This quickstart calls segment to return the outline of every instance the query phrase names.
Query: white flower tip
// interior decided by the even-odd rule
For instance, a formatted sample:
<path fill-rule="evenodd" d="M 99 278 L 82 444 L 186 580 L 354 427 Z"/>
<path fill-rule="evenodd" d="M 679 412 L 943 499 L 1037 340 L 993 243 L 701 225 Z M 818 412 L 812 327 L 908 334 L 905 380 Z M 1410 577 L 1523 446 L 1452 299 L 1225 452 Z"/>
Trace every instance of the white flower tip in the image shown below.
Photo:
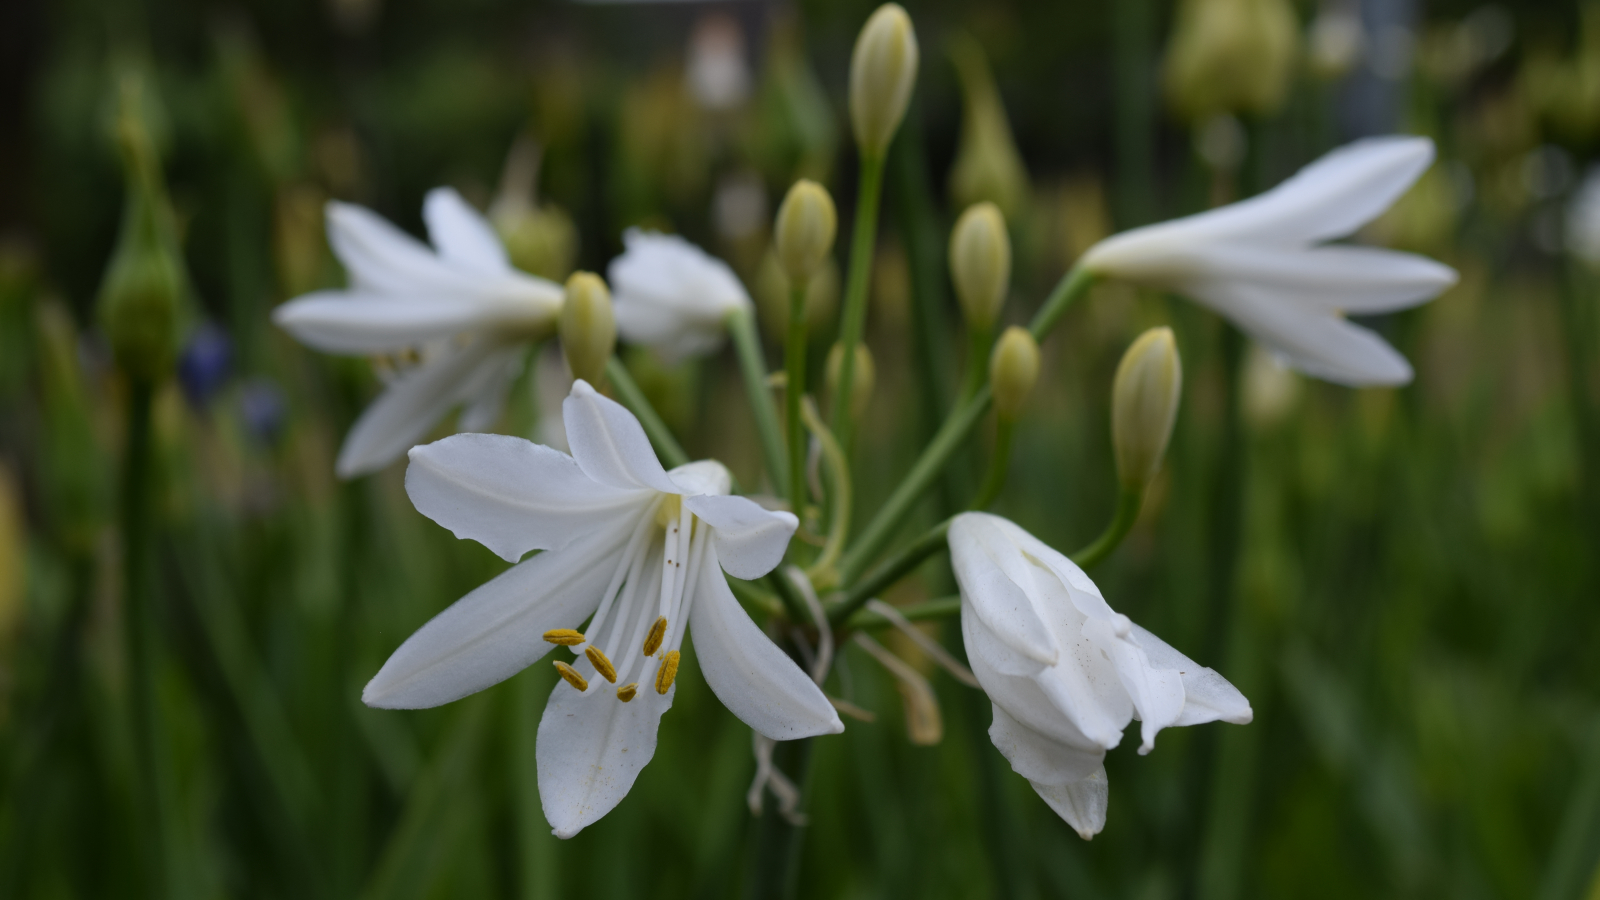
<path fill-rule="evenodd" d="M 587 398 L 595 396 L 597 393 L 591 385 L 584 379 L 580 378 L 574 380 L 570 393 L 570 396 Z"/>

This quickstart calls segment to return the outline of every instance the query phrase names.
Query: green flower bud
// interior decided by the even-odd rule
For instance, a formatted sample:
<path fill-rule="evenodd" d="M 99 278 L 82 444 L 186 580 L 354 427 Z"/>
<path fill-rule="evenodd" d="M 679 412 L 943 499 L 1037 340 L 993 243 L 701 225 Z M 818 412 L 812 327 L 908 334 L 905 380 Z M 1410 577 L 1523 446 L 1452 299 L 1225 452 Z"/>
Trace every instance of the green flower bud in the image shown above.
<path fill-rule="evenodd" d="M 850 81 L 850 110 L 856 139 L 862 154 L 881 157 L 889 145 L 905 114 L 917 72 L 919 51 L 911 21 L 903 8 L 894 2 L 878 8 L 862 28 L 853 51 Z"/>
<path fill-rule="evenodd" d="M 992 327 L 1004 303 L 1008 291 L 1011 266 L 1011 248 L 1004 218 L 996 204 L 985 202 L 970 207 L 963 213 L 952 232 L 949 251 L 951 275 L 966 320 L 970 328 L 985 329 Z"/>
<path fill-rule="evenodd" d="M 1278 110 L 1286 96 L 1298 47 L 1298 30 L 1294 12 L 1287 0 L 1184 0 L 1179 6 L 1165 65 L 1165 87 L 1172 109 L 1191 122 L 1203 122 L 1218 114 L 1235 113 L 1266 115 Z"/>
<path fill-rule="evenodd" d="M 1029 194 L 1028 176 L 985 54 L 976 40 L 964 37 L 952 42 L 950 53 L 961 83 L 963 98 L 962 125 L 956 156 L 949 175 L 950 195 L 957 205 L 963 207 L 986 200 L 996 203 L 1005 215 L 1017 222 Z"/>
<path fill-rule="evenodd" d="M 828 258 L 836 235 L 837 218 L 834 204 L 828 190 L 815 182 L 803 178 L 792 186 L 779 209 L 774 226 L 774 244 L 779 259 L 787 276 L 793 280 L 808 279 Z"/>
<path fill-rule="evenodd" d="M 875 364 L 871 353 L 864 343 L 857 343 L 855 349 L 849 410 L 851 420 L 859 420 L 870 400 L 875 384 Z M 826 385 L 829 396 L 835 395 L 843 361 L 843 344 L 835 343 L 829 353 L 825 367 Z"/>
<path fill-rule="evenodd" d="M 566 291 L 560 317 L 559 331 L 564 355 L 574 378 L 585 380 L 596 386 L 602 383 L 605 370 L 615 348 L 617 331 L 610 293 L 604 281 L 593 273 L 580 271 L 573 274 L 566 282 Z"/>
<path fill-rule="evenodd" d="M 544 151 L 538 142 L 524 136 L 513 143 L 502 172 L 501 183 L 488 211 L 488 217 L 504 244 L 511 263 L 524 272 L 555 281 L 564 280 L 572 271 L 578 248 L 577 229 L 570 215 L 558 206 L 538 203 L 538 175 Z"/>
<path fill-rule="evenodd" d="M 1013 325 L 1005 331 L 995 345 L 990 359 L 990 380 L 997 412 L 1003 421 L 1016 418 L 1037 381 L 1040 369 L 1040 353 L 1037 343 L 1028 330 Z"/>
<path fill-rule="evenodd" d="M 1112 397 L 1112 433 L 1118 473 L 1123 486 L 1130 489 L 1143 489 L 1158 472 L 1173 429 L 1180 399 L 1182 376 L 1180 360 L 1171 328 L 1161 327 L 1147 330 L 1128 349 L 1120 362 L 1115 378 Z"/>

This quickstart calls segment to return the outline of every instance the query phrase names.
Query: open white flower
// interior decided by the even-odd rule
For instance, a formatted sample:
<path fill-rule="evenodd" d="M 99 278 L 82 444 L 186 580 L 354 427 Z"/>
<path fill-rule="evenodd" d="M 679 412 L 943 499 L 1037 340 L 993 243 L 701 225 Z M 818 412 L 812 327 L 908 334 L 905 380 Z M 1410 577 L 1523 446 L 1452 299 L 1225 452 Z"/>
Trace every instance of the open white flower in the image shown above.
<path fill-rule="evenodd" d="M 1432 142 L 1426 138 L 1393 136 L 1361 140 L 1330 152 L 1272 190 L 1250 199 L 1201 214 L 1123 232 L 1098 243 L 1085 254 L 1081 264 L 1094 274 L 1185 294 L 1214 309 L 1278 354 L 1290 366 L 1312 376 L 1351 386 L 1404 384 L 1413 378 L 1407 360 L 1374 332 L 1345 320 L 1344 313 L 1377 314 L 1413 307 L 1433 297 L 1455 282 L 1455 270 L 1425 257 L 1378 248 L 1323 243 L 1349 235 L 1384 212 L 1426 171 L 1435 156 Z"/>
<path fill-rule="evenodd" d="M 519 438 L 465 433 L 412 449 L 405 486 L 417 509 L 462 538 L 476 540 L 513 563 L 530 550 L 543 550 L 465 596 L 418 630 L 390 657 L 362 694 L 368 706 L 418 709 L 444 704 L 498 683 L 537 661 L 556 645 L 569 645 L 577 659 L 555 664 L 561 675 L 544 712 L 537 739 L 538 778 L 545 814 L 556 835 L 569 838 L 617 805 L 654 754 L 658 721 L 673 701 L 682 641 L 692 625 L 698 662 L 708 684 L 729 710 L 762 735 L 781 741 L 844 730 L 822 690 L 742 611 L 722 573 L 748 579 L 764 575 L 780 562 L 797 521 L 791 513 L 767 511 L 746 498 L 727 496 L 730 475 L 720 463 L 705 460 L 664 472 L 635 416 L 580 379 L 563 405 L 571 456 Z"/>
<path fill-rule="evenodd" d="M 1140 754 L 1149 752 L 1160 729 L 1220 720 L 1240 724 L 1251 722 L 1252 712 L 1247 699 L 1215 671 L 1202 667 L 1110 607 L 1080 567 L 1005 518 L 983 513 L 964 513 L 952 522 L 947 537 L 962 599 L 961 620 L 969 664 L 993 704 L 992 741 L 1037 793 L 1086 840 L 1104 828 L 1108 797 L 1103 755 L 1121 742 L 1123 730 L 1135 716 L 1142 722 Z"/>
<path fill-rule="evenodd" d="M 284 303 L 274 313 L 274 321 L 308 346 L 335 354 L 411 356 L 417 362 L 402 369 L 352 427 L 338 456 L 337 471 L 342 478 L 379 470 L 411 447 L 457 405 L 467 405 L 458 424 L 462 431 L 483 430 L 499 417 L 508 389 L 522 366 L 527 344 L 551 335 L 564 296 L 561 285 L 516 271 L 509 263 L 503 246 L 488 222 L 452 189 L 439 187 L 426 196 L 424 214 L 432 249 L 363 207 L 337 202 L 327 204 L 328 240 L 349 274 L 350 284 L 346 290 L 315 291 Z"/>
<path fill-rule="evenodd" d="M 624 233 L 625 252 L 611 262 L 608 272 L 618 329 L 623 341 L 655 348 L 668 363 L 717 350 L 724 338 L 728 315 L 753 306 L 747 291 L 729 266 L 679 236 L 632 229 Z"/>

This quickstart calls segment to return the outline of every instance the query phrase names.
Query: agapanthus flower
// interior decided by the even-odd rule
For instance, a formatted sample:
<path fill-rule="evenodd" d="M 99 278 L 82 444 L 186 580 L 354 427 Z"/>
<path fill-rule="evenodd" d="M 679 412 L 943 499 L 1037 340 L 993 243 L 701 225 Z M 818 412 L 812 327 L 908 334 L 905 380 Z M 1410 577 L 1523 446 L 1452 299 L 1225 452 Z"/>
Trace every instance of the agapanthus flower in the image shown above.
<path fill-rule="evenodd" d="M 1345 314 L 1378 314 L 1412 307 L 1431 299 L 1456 281 L 1455 270 L 1425 257 L 1379 248 L 1325 242 L 1348 236 L 1384 212 L 1427 170 L 1434 158 L 1433 142 L 1425 138 L 1394 136 L 1361 140 L 1334 150 L 1265 194 L 1207 212 L 1116 234 L 1094 246 L 1083 257 L 1082 266 L 1098 275 L 1185 294 L 1218 312 L 1272 350 L 1291 367 L 1314 377 L 1352 386 L 1404 384 L 1412 379 L 1412 370 L 1405 358 L 1373 331 L 1347 321 Z"/>
<path fill-rule="evenodd" d="M 364 412 L 347 435 L 336 465 L 341 478 L 379 470 L 420 440 L 455 407 L 465 405 L 457 427 L 464 432 L 487 429 L 500 415 L 508 389 L 520 370 L 528 345 L 551 334 L 564 296 L 561 285 L 514 270 L 490 224 L 452 189 L 439 187 L 426 196 L 423 215 L 433 247 L 420 242 L 364 207 L 338 202 L 328 203 L 327 222 L 330 243 L 349 274 L 349 288 L 313 292 L 289 301 L 275 310 L 274 321 L 308 346 L 334 353 L 385 357 L 394 373 L 383 393 Z"/>
<path fill-rule="evenodd" d="M 544 710 L 537 741 L 538 784 L 546 816 L 556 835 L 569 838 L 617 805 L 654 754 L 658 721 L 674 700 L 683 642 L 692 627 L 699 666 L 710 688 L 729 710 L 760 734 L 779 741 L 842 731 L 839 717 L 818 686 L 742 611 L 722 573 L 749 580 L 776 567 L 798 522 L 791 513 L 769 511 L 742 497 L 728 496 L 730 475 L 720 463 L 705 460 L 664 471 L 635 416 L 579 379 L 562 406 L 571 455 L 515 437 L 463 433 L 411 450 L 405 485 L 416 508 L 463 539 L 474 539 L 516 565 L 456 602 L 405 640 L 366 687 L 362 699 L 372 707 L 419 708 L 442 705 L 498 683 L 565 645 L 575 658 L 554 663 L 561 675 Z M 517 563 L 530 550 L 544 551 Z"/>
<path fill-rule="evenodd" d="M 624 233 L 625 252 L 611 262 L 608 272 L 619 333 L 624 342 L 652 347 L 668 362 L 715 351 L 725 338 L 729 314 L 753 308 L 747 291 L 729 266 L 679 236 L 632 229 Z"/>
<path fill-rule="evenodd" d="M 949 528 L 948 541 L 961 596 L 961 621 L 969 664 L 993 704 L 992 741 L 1012 766 L 1059 815 L 1087 840 L 1104 827 L 1109 795 L 1103 760 L 1133 718 L 1141 721 L 1141 754 L 1150 752 L 1160 729 L 1220 720 L 1240 724 L 1251 722 L 1252 712 L 1247 699 L 1215 671 L 1201 666 L 1109 606 L 1095 585 L 1076 564 L 1010 521 L 984 512 L 958 515 Z"/>

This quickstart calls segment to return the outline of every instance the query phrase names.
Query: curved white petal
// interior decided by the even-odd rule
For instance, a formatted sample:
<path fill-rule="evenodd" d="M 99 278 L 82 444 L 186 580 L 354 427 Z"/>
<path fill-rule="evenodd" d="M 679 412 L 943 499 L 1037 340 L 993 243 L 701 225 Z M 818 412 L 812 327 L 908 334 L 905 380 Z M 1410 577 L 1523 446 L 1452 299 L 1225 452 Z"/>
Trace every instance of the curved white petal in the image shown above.
<path fill-rule="evenodd" d="M 1253 712 L 1248 700 L 1241 692 L 1214 670 L 1198 664 L 1147 630 L 1135 624 L 1131 627 L 1133 640 L 1145 651 L 1152 666 L 1177 671 L 1181 677 L 1186 701 L 1182 713 L 1172 724 L 1176 726 L 1185 726 L 1221 720 L 1233 724 L 1247 724 L 1253 720 Z"/>
<path fill-rule="evenodd" d="M 1104 828 L 1109 804 L 1109 787 L 1105 772 L 1102 766 L 1098 771 L 1080 781 L 1059 785 L 1047 785 L 1035 782 L 1031 784 L 1040 797 L 1085 840 L 1090 840 Z"/>
<path fill-rule="evenodd" d="M 1099 657 L 1098 649 L 1080 635 L 1066 644 L 1063 662 L 1054 666 L 1037 668 L 1031 673 L 1011 674 L 1020 667 L 1018 656 L 1011 670 L 1003 670 L 1005 649 L 976 616 L 967 614 L 964 603 L 961 627 L 969 664 L 988 697 L 1026 727 L 1057 742 L 1074 746 L 1112 748 L 1120 743 L 1123 730 L 1132 717 L 1132 707 L 1108 663 Z"/>
<path fill-rule="evenodd" d="M 531 549 L 556 550 L 610 528 L 621 518 L 637 520 L 654 496 L 653 492 L 612 488 L 589 479 L 569 455 L 520 438 L 489 434 L 460 434 L 410 449 L 405 481 L 407 493 L 419 512 L 451 531 L 457 538 L 475 540 L 509 561 L 515 562 Z"/>
<path fill-rule="evenodd" d="M 1285 302 L 1307 303 L 1324 309 L 1360 313 L 1381 313 L 1412 307 L 1433 298 L 1456 282 L 1458 274 L 1450 267 L 1418 255 L 1371 247 L 1332 245 L 1307 250 L 1241 245 L 1215 248 L 1207 254 L 1206 267 L 1212 280 L 1245 282 Z"/>
<path fill-rule="evenodd" d="M 432 249 L 365 207 L 331 200 L 325 209 L 329 243 L 348 272 L 353 288 L 382 294 L 413 293 L 436 284 L 444 273 Z"/>
<path fill-rule="evenodd" d="M 507 399 L 512 385 L 520 374 L 526 361 L 527 347 L 517 343 L 496 353 L 497 361 L 488 361 L 479 368 L 477 380 L 467 386 L 464 393 L 469 403 L 459 416 L 457 430 L 463 432 L 487 432 L 494 428 L 505 409 Z"/>
<path fill-rule="evenodd" d="M 488 221 L 452 188 L 440 187 L 430 191 L 425 198 L 423 216 L 432 243 L 442 258 L 469 270 L 495 275 L 507 273 L 511 268 L 504 247 Z"/>
<path fill-rule="evenodd" d="M 997 703 L 992 703 L 993 720 L 988 733 L 995 746 L 1010 763 L 1014 771 L 1033 782 L 1049 785 L 1058 785 L 1079 781 L 1100 770 L 1106 751 L 1103 746 L 1092 744 L 1075 744 L 1049 738 L 1019 722 Z"/>
<path fill-rule="evenodd" d="M 635 416 L 622 405 L 599 394 L 586 381 L 578 379 L 563 404 L 563 416 L 568 443 L 579 466 L 594 480 L 618 488 L 649 488 L 667 493 L 682 493 L 662 467 L 642 427 Z"/>
<path fill-rule="evenodd" d="M 1183 716 L 1186 692 L 1178 671 L 1153 667 L 1141 647 L 1130 639 L 1132 624 L 1124 615 L 1119 622 L 1091 619 L 1084 624 L 1083 632 L 1111 662 L 1116 675 L 1141 720 L 1141 754 L 1151 752 L 1157 732 L 1174 724 Z"/>
<path fill-rule="evenodd" d="M 980 513 L 963 513 L 953 520 L 947 535 L 954 570 L 964 602 L 964 610 L 970 608 L 999 641 L 1024 658 L 1046 666 L 1055 663 L 1059 654 L 1055 639 L 1047 625 L 1042 621 L 1025 591 L 1002 567 L 1014 554 L 1001 545 L 1005 539 L 991 520 L 999 518 Z"/>
<path fill-rule="evenodd" d="M 340 478 L 348 478 L 378 470 L 403 454 L 439 422 L 449 410 L 463 400 L 464 389 L 472 383 L 481 366 L 485 365 L 484 350 L 488 342 L 479 340 L 464 346 L 447 348 L 440 355 L 398 376 L 360 416 L 347 435 L 336 463 L 336 471 Z"/>
<path fill-rule="evenodd" d="M 1404 385 L 1413 379 L 1413 371 L 1407 360 L 1375 332 L 1350 322 L 1335 312 L 1284 302 L 1262 294 L 1258 289 L 1231 284 L 1195 290 L 1195 296 L 1233 321 L 1236 325 L 1276 352 L 1288 366 L 1308 375 L 1351 387 Z"/>
<path fill-rule="evenodd" d="M 450 702 L 502 681 L 541 658 L 554 646 L 540 639 L 545 630 L 576 627 L 594 611 L 618 564 L 630 523 L 620 520 L 611 530 L 570 548 L 540 554 L 515 566 L 458 600 L 415 632 L 391 656 L 363 691 L 363 702 L 374 707 L 407 709 L 432 707 Z"/>
<path fill-rule="evenodd" d="M 496 318 L 494 309 L 480 304 L 414 297 L 384 296 L 368 293 L 329 290 L 302 295 L 279 306 L 272 312 L 273 321 L 303 344 L 329 353 L 364 354 L 394 351 L 492 325 Z"/>
<path fill-rule="evenodd" d="M 685 498 L 684 503 L 694 514 L 713 528 L 713 549 L 725 570 L 736 577 L 747 580 L 758 578 L 768 573 L 780 563 L 799 520 L 790 512 L 767 510 L 745 497 L 700 495 Z"/>
<path fill-rule="evenodd" d="M 590 689 L 582 694 L 564 681 L 558 681 L 541 717 L 535 750 L 539 790 L 544 813 L 555 835 L 564 839 L 573 836 L 618 806 L 656 750 L 659 720 L 672 703 L 676 690 L 675 685 L 663 696 L 646 684 L 630 702 L 623 703 L 615 697 L 615 687 L 596 675 L 587 661 L 580 656 L 574 667 L 587 674 Z"/>
<path fill-rule="evenodd" d="M 624 232 L 625 253 L 611 261 L 607 274 L 614 293 L 620 298 L 674 311 L 679 316 L 708 323 L 719 322 L 731 311 L 752 306 L 748 293 L 732 269 L 725 263 L 679 236 L 633 229 Z"/>
<path fill-rule="evenodd" d="M 779 741 L 844 731 L 843 726 L 831 703 L 808 675 L 758 628 L 737 602 L 725 580 L 720 567 L 708 560 L 700 571 L 689 622 L 690 634 L 702 673 L 715 694 L 733 714 L 762 735 Z"/>

